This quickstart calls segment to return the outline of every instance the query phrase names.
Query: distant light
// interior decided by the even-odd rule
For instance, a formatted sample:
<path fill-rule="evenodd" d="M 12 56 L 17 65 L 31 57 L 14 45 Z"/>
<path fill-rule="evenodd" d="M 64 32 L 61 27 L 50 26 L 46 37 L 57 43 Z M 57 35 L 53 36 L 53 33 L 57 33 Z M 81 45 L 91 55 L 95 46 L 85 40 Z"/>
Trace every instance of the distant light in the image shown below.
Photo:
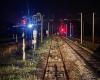
<path fill-rule="evenodd" d="M 37 30 L 33 30 L 33 37 L 37 37 Z"/>
<path fill-rule="evenodd" d="M 24 19 L 23 22 L 24 26 L 26 23 L 26 21 Z"/>
<path fill-rule="evenodd" d="M 33 26 L 33 24 L 28 24 L 28 28 L 32 28 Z"/>
<path fill-rule="evenodd" d="M 11 26 L 14 27 L 18 27 L 18 25 L 14 25 L 16 26 Z"/>
<path fill-rule="evenodd" d="M 21 22 L 23 25 L 26 25 L 27 21 L 26 19 L 22 19 Z"/>
<path fill-rule="evenodd" d="M 65 24 L 61 24 L 59 28 L 59 32 L 62 33 L 66 33 L 67 29 L 66 31 L 66 27 Z"/>
<path fill-rule="evenodd" d="M 64 32 L 64 29 L 62 27 L 61 32 Z"/>
<path fill-rule="evenodd" d="M 69 19 L 64 19 L 66 21 Z"/>

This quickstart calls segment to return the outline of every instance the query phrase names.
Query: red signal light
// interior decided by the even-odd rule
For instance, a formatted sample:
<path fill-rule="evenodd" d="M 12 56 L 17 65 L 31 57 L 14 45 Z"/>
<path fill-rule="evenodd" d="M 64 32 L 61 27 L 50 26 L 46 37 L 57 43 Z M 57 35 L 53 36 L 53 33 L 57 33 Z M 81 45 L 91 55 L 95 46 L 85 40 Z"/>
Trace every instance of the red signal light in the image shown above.
<path fill-rule="evenodd" d="M 27 22 L 26 19 L 22 19 L 21 22 L 21 24 L 26 25 Z"/>
<path fill-rule="evenodd" d="M 64 32 L 64 29 L 62 27 L 61 32 Z"/>
<path fill-rule="evenodd" d="M 61 33 L 65 33 L 66 31 L 66 26 L 64 24 L 61 24 L 60 28 L 59 26 L 59 32 Z"/>
<path fill-rule="evenodd" d="M 61 28 L 59 29 L 60 33 L 65 33 L 66 32 L 65 28 Z"/>

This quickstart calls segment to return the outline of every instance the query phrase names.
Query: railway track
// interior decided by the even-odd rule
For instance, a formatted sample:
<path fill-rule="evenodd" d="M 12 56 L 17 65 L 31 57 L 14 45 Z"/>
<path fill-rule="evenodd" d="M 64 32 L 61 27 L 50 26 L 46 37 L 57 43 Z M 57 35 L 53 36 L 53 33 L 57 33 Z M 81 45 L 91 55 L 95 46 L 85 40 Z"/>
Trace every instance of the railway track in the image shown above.
<path fill-rule="evenodd" d="M 48 55 L 45 68 L 44 69 L 42 80 L 69 80 L 69 78 L 66 67 L 64 59 L 60 48 L 59 43 L 57 40 L 57 37 L 54 42 L 51 43 Z"/>
<path fill-rule="evenodd" d="M 99 58 L 95 56 L 90 54 L 90 53 L 85 50 L 84 50 L 78 46 L 67 40 L 67 41 L 64 39 L 63 39 L 72 50 L 79 56 L 80 56 L 81 60 L 82 58 L 83 60 L 88 67 L 87 68 L 94 72 L 95 76 L 98 78 L 100 78 L 100 70 L 99 72 L 100 66 L 100 59 Z"/>
<path fill-rule="evenodd" d="M 40 80 L 99 80 L 98 78 L 92 69 L 90 64 L 89 64 L 87 60 L 89 58 L 87 58 L 88 56 L 87 55 L 83 56 L 83 54 L 85 54 L 83 50 L 78 50 L 74 48 L 75 46 L 69 43 L 71 42 L 67 41 L 67 43 L 61 38 L 60 37 L 56 37 L 54 36 L 52 40 L 52 42 L 48 51 L 45 55 L 47 56 L 43 56 L 43 60 L 44 58 L 46 59 L 42 61 L 43 63 L 43 67 L 41 68 L 42 70 Z"/>

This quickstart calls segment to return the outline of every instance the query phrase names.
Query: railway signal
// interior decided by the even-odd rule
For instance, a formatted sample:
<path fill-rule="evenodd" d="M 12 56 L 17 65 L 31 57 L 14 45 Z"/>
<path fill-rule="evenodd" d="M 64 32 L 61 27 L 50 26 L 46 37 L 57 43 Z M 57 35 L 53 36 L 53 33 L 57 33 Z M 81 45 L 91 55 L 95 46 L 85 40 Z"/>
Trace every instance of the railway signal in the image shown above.
<path fill-rule="evenodd" d="M 37 30 L 33 30 L 33 38 L 32 43 L 34 46 L 34 52 L 36 48 L 37 38 Z"/>
<path fill-rule="evenodd" d="M 66 34 L 67 36 L 67 25 L 66 25 L 63 23 L 62 23 L 59 28 L 59 33 L 62 35 Z"/>
<path fill-rule="evenodd" d="M 23 25 L 26 25 L 27 23 L 27 21 L 24 17 L 21 21 L 22 26 Z"/>

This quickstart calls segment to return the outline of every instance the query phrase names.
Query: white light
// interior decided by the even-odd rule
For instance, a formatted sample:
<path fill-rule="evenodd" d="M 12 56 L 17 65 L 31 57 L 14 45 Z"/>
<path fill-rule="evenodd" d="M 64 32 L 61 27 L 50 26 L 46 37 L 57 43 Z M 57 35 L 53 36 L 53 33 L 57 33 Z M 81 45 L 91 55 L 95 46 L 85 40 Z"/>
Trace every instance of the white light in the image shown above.
<path fill-rule="evenodd" d="M 32 28 L 33 26 L 33 24 L 28 24 L 28 28 Z"/>
<path fill-rule="evenodd" d="M 37 37 L 37 30 L 33 30 L 33 37 Z"/>

